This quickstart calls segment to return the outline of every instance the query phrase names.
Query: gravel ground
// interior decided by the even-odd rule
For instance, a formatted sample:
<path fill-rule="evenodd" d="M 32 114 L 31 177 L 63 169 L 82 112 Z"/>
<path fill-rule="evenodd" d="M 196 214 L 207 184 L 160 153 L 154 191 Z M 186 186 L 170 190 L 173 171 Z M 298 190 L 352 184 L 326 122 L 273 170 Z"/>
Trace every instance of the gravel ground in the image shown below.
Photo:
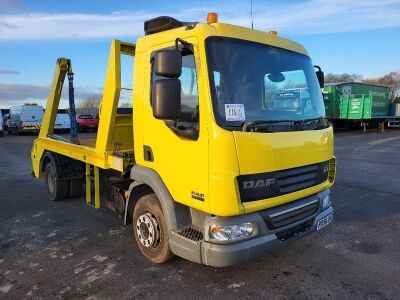
<path fill-rule="evenodd" d="M 141 256 L 132 237 L 131 226 L 125 227 L 112 211 L 105 208 L 96 211 L 81 198 L 59 202 L 50 202 L 47 198 L 43 182 L 31 178 L 30 151 L 32 136 L 7 136 L 0 138 L 0 299 L 21 299 L 25 298 L 62 299 L 133 299 L 137 298 L 154 299 L 240 298 L 299 299 L 400 299 L 400 130 L 385 133 L 352 131 L 336 133 L 335 139 L 338 168 L 337 180 L 332 192 L 335 215 L 334 222 L 322 231 L 308 236 L 284 248 L 247 263 L 227 268 L 214 268 L 200 265 L 178 258 L 164 265 L 152 265 Z"/>

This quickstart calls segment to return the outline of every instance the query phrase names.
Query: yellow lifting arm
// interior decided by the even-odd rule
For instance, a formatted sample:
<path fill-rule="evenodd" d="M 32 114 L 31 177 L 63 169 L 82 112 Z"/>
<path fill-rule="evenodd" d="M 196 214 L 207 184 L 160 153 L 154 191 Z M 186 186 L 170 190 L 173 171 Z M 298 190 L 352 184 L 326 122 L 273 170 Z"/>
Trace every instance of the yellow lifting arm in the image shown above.
<path fill-rule="evenodd" d="M 58 58 L 56 64 L 56 66 L 48 99 L 46 109 L 44 114 L 40 131 L 39 138 L 47 137 L 47 135 L 53 133 L 55 121 L 59 105 L 64 80 L 70 64 L 70 60 L 65 58 Z"/>

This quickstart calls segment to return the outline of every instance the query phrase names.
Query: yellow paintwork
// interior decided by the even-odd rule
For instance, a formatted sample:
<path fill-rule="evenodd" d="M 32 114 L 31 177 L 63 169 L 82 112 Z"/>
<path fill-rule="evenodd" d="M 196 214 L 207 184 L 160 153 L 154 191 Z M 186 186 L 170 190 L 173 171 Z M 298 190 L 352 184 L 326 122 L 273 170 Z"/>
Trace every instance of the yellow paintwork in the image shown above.
<path fill-rule="evenodd" d="M 135 45 L 115 40 L 113 40 L 111 47 L 104 89 L 102 105 L 100 113 L 100 119 L 96 144 L 92 146 L 85 145 L 85 140 L 80 145 L 54 139 L 48 136 L 53 133 L 55 120 L 60 99 L 62 87 L 67 70 L 67 59 L 61 58 L 57 62 L 52 84 L 38 139 L 33 142 L 31 156 L 34 175 L 38 178 L 42 178 L 43 176 L 40 166 L 42 155 L 46 150 L 61 154 L 103 169 L 113 169 L 122 172 L 129 162 L 118 156 L 113 154 L 113 150 L 118 146 L 119 151 L 133 153 L 132 115 L 118 115 L 117 110 L 121 86 L 121 65 L 120 60 L 121 54 L 135 56 Z"/>
<path fill-rule="evenodd" d="M 250 174 L 268 172 L 308 165 L 329 160 L 333 156 L 332 139 L 333 134 L 331 128 L 322 130 L 298 132 L 260 133 L 234 132 L 240 172 L 242 174 Z"/>
<path fill-rule="evenodd" d="M 86 186 L 86 203 L 89 204 L 91 203 L 91 168 L 90 164 L 85 164 L 85 168 Z"/>
<path fill-rule="evenodd" d="M 241 204 L 236 178 L 238 175 L 265 172 L 296 167 L 328 160 L 333 157 L 333 137 L 332 128 L 316 131 L 271 133 L 232 132 L 221 128 L 216 124 L 212 108 L 205 49 L 205 40 L 211 36 L 223 36 L 247 40 L 275 46 L 308 55 L 307 51 L 300 45 L 292 41 L 267 33 L 227 24 L 215 23 L 211 24 L 198 24 L 192 29 L 188 30 L 183 27 L 141 37 L 136 41 L 133 85 L 135 89 L 133 95 L 133 133 L 129 120 L 120 121 L 123 129 L 116 130 L 115 104 L 120 87 L 120 59 L 118 41 L 113 41 L 107 73 L 101 110 L 98 138 L 95 148 L 75 145 L 52 140 L 43 135 L 34 144 L 34 152 L 37 156 L 33 161 L 35 175 L 39 177 L 38 164 L 41 153 L 46 149 L 69 156 L 104 169 L 110 168 L 121 170 L 122 162 L 115 159 L 110 153 L 114 142 L 122 140 L 124 150 L 134 150 L 136 163 L 151 168 L 159 174 L 175 201 L 217 216 L 231 216 L 255 211 L 289 202 L 318 192 L 331 186 L 333 182 L 326 182 L 308 189 L 270 199 Z M 162 120 L 155 120 L 150 103 L 151 55 L 156 50 L 173 46 L 177 37 L 193 44 L 195 57 L 198 83 L 200 122 L 200 133 L 197 141 L 184 139 L 170 130 Z M 144 161 L 143 145 L 151 146 L 155 162 Z M 196 200 L 191 197 L 192 192 L 204 194 L 204 201 Z"/>

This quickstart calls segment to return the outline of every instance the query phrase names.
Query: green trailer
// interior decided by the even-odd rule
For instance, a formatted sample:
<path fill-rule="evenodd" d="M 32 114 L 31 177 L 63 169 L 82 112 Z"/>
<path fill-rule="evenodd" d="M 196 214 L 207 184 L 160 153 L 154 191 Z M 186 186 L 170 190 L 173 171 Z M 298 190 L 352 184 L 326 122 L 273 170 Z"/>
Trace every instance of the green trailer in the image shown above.
<path fill-rule="evenodd" d="M 389 96 L 389 88 L 384 86 L 360 83 L 352 82 L 345 82 L 347 83 L 327 84 L 323 89 L 324 101 L 325 105 L 326 115 L 336 127 L 343 127 L 347 128 L 357 124 L 362 126 L 365 130 L 367 126 L 377 126 L 384 130 L 385 126 L 390 127 L 400 127 L 400 117 L 395 115 L 392 111 Z"/>
<path fill-rule="evenodd" d="M 327 84 L 323 89 L 324 99 L 326 112 L 326 116 L 330 119 L 357 120 L 386 117 L 389 116 L 389 88 L 384 86 L 360 83 L 352 82 L 347 82 L 349 83 Z"/>

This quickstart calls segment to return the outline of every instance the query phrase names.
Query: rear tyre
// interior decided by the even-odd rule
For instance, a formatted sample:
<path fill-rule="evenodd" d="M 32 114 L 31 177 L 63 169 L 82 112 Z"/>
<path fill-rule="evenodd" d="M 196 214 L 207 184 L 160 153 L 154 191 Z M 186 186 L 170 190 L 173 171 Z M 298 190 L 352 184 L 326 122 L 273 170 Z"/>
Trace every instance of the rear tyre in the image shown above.
<path fill-rule="evenodd" d="M 164 263 L 172 257 L 172 253 L 169 244 L 167 223 L 165 221 L 160 202 L 154 193 L 152 193 L 141 197 L 138 201 L 134 208 L 133 215 L 133 230 L 136 241 L 141 252 L 145 257 L 154 263 Z"/>
<path fill-rule="evenodd" d="M 0 137 L 3 137 L 4 133 L 3 131 L 0 131 Z"/>
<path fill-rule="evenodd" d="M 56 171 L 54 165 L 50 162 L 51 163 L 47 163 L 45 170 L 45 180 L 47 193 L 49 197 L 52 201 L 57 201 L 65 199 L 68 197 L 69 188 L 69 184 L 70 184 L 69 180 L 58 180 L 56 175 Z"/>
<path fill-rule="evenodd" d="M 83 180 L 81 179 L 71 179 L 70 182 L 68 198 L 75 198 L 80 197 L 83 193 Z"/>

